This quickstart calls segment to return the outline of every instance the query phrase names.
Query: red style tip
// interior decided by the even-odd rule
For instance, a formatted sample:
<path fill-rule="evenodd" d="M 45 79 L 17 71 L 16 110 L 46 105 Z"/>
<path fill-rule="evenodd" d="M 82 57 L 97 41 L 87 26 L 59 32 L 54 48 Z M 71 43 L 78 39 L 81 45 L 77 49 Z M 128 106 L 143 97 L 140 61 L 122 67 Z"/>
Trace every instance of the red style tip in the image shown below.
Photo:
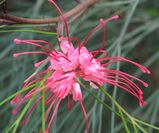
<path fill-rule="evenodd" d="M 112 16 L 112 17 L 107 19 L 105 23 L 106 23 L 112 20 L 116 20 L 120 18 L 119 17 L 118 15 L 114 15 L 116 16 Z"/>
<path fill-rule="evenodd" d="M 14 53 L 13 56 L 15 58 L 19 56 L 21 56 L 17 53 Z"/>
<path fill-rule="evenodd" d="M 29 99 L 32 95 L 32 93 L 30 94 L 28 94 L 24 96 L 26 98 L 24 99 Z"/>
<path fill-rule="evenodd" d="M 144 74 L 145 73 L 150 74 L 151 72 L 147 69 L 149 68 L 139 65 L 137 65 L 141 70 Z M 137 64 L 137 63 L 136 62 L 136 64 Z"/>
<path fill-rule="evenodd" d="M 147 71 L 147 74 L 151 74 L 151 72 L 149 71 Z"/>
<path fill-rule="evenodd" d="M 10 103 L 11 105 L 15 104 L 15 100 L 11 100 Z"/>
<path fill-rule="evenodd" d="M 100 22 L 103 26 L 104 25 L 108 22 L 112 20 L 116 20 L 119 19 L 119 16 L 117 15 L 113 16 L 112 17 L 107 19 L 104 21 L 102 17 L 100 20 Z"/>
<path fill-rule="evenodd" d="M 147 67 L 147 74 L 151 74 L 151 72 Z"/>
<path fill-rule="evenodd" d="M 48 2 L 52 2 L 52 0 L 48 0 Z"/>
<path fill-rule="evenodd" d="M 40 65 L 40 63 L 36 63 L 35 62 L 34 67 L 39 67 Z"/>
<path fill-rule="evenodd" d="M 116 15 L 111 18 L 115 19 L 119 19 L 119 15 Z"/>
<path fill-rule="evenodd" d="M 20 44 L 22 41 L 16 38 L 15 37 L 14 41 L 16 44 Z"/>
<path fill-rule="evenodd" d="M 142 106 L 146 106 L 148 104 L 144 101 L 140 101 L 139 103 L 140 107 Z"/>
<path fill-rule="evenodd" d="M 142 84 L 145 86 L 143 87 L 147 87 L 150 86 L 146 83 Z"/>
<path fill-rule="evenodd" d="M 17 113 L 17 109 L 14 109 L 12 112 L 13 115 L 16 115 Z"/>
<path fill-rule="evenodd" d="M 23 126 L 24 126 L 28 123 L 25 121 L 22 122 Z"/>

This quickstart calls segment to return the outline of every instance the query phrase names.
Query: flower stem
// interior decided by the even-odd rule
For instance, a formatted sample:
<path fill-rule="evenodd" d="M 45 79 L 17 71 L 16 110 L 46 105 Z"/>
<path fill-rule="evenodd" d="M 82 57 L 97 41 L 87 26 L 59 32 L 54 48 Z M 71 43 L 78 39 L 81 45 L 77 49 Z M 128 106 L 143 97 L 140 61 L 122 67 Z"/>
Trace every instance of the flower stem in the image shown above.
<path fill-rule="evenodd" d="M 129 115 L 129 113 L 122 108 L 118 103 L 108 92 L 104 90 L 104 88 L 100 86 L 99 89 L 99 90 L 105 94 L 105 96 L 107 96 L 115 105 L 118 109 L 120 113 L 119 118 L 120 116 L 122 120 L 127 133 L 130 133 L 126 124 L 126 120 L 127 120 L 132 123 L 134 124 L 132 124 L 134 128 L 136 125 L 143 133 L 147 133 L 148 132 L 135 121 L 135 117 L 134 119 L 133 117 Z M 123 118 L 124 116 L 123 117 L 124 113 L 128 118 L 128 119 Z M 136 130 L 136 129 L 137 128 L 133 129 Z"/>
<path fill-rule="evenodd" d="M 5 103 L 13 98 L 18 94 L 20 94 L 26 91 L 28 91 L 28 90 L 33 88 L 33 87 L 37 85 L 37 83 L 34 84 L 29 86 L 11 95 L 5 99 L 0 102 L 0 106 L 1 106 Z"/>
<path fill-rule="evenodd" d="M 78 83 L 88 92 L 89 92 L 90 95 L 94 97 L 97 101 L 107 108 L 118 116 L 120 117 L 120 114 L 114 110 L 113 111 L 112 107 L 103 102 L 97 95 L 92 92 L 83 84 L 78 80 Z"/>
<path fill-rule="evenodd" d="M 127 133 L 131 133 L 129 129 L 125 118 L 123 113 L 119 108 L 119 110 L 123 124 L 125 128 L 126 132 Z"/>
<path fill-rule="evenodd" d="M 5 30 L 0 30 L 0 33 L 4 33 L 17 32 L 27 32 L 32 33 L 30 32 L 35 33 L 43 34 L 50 35 L 56 35 L 56 33 L 55 32 L 51 32 L 39 30 L 27 29 L 13 30 L 7 30 L 3 29 Z"/>
<path fill-rule="evenodd" d="M 45 90 L 42 90 L 42 132 L 44 133 L 45 131 Z"/>
<path fill-rule="evenodd" d="M 34 99 L 36 96 L 33 96 L 25 106 L 23 110 L 22 111 L 22 112 L 18 118 L 17 119 L 12 125 L 6 132 L 6 133 L 10 133 L 9 132 L 14 126 L 13 133 L 17 133 L 17 129 L 19 125 L 19 122 L 20 124 L 22 117 L 23 119 L 24 114 L 25 114 L 32 103 Z"/>
<path fill-rule="evenodd" d="M 119 112 L 118 112 L 110 107 L 110 106 L 106 104 L 86 87 L 83 83 L 80 82 L 80 80 L 78 80 L 78 83 L 93 96 L 98 102 L 102 103 L 102 105 L 109 109 L 109 110 L 113 112 L 122 119 L 125 129 L 127 133 L 130 133 L 129 128 L 127 124 L 127 121 L 131 123 L 133 127 L 134 131 L 134 133 L 138 133 L 138 129 L 144 133 L 148 133 L 142 126 L 142 125 L 147 126 L 159 131 L 159 127 L 154 126 L 150 124 L 137 119 L 133 117 L 121 106 L 119 104 L 106 90 L 105 92 L 105 89 L 101 86 L 96 85 L 98 86 L 100 91 L 103 93 L 104 93 L 104 95 L 110 99 L 118 109 Z M 127 118 L 124 117 L 126 116 Z"/>

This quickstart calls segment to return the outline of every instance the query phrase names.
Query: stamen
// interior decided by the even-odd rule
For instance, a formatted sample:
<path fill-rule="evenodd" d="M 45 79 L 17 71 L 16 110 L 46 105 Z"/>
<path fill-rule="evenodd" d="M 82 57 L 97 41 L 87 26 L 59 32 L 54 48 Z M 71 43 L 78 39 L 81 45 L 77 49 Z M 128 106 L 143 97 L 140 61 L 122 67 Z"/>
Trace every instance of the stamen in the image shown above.
<path fill-rule="evenodd" d="M 42 96 L 40 96 L 35 102 L 28 113 L 27 114 L 23 122 L 23 125 L 26 125 L 29 117 L 33 111 L 36 106 L 39 102 L 41 100 Z"/>
<path fill-rule="evenodd" d="M 26 99 L 30 98 L 31 96 L 43 90 L 44 88 L 45 90 L 45 86 L 41 87 L 40 89 L 36 89 L 35 91 L 30 93 L 26 95 L 25 96 Z"/>
<path fill-rule="evenodd" d="M 151 72 L 145 67 L 135 62 L 119 56 L 114 56 L 112 57 L 103 58 L 103 62 L 104 60 L 107 61 L 105 60 L 110 60 L 110 62 L 103 64 L 103 66 L 107 66 L 107 65 L 121 61 L 125 61 L 130 63 L 140 68 L 140 70 L 144 73 L 150 74 Z M 114 61 L 111 61 L 112 59 Z"/>
<path fill-rule="evenodd" d="M 114 76 L 107 76 L 107 78 L 111 78 L 107 80 L 109 80 L 119 84 L 125 85 L 127 89 L 128 87 L 130 91 L 127 91 L 132 94 L 138 98 L 138 94 L 141 95 L 142 93 L 140 92 L 142 92 L 139 87 L 135 87 L 138 86 L 136 84 L 125 79 L 120 77 L 119 76 L 117 81 L 116 78 L 118 77 Z"/>
<path fill-rule="evenodd" d="M 15 115 L 17 114 L 18 110 L 18 108 L 16 108 L 12 110 L 12 114 Z"/>
<path fill-rule="evenodd" d="M 40 43 L 38 42 L 43 43 L 49 46 L 53 51 L 57 53 L 56 49 L 48 42 L 43 40 L 26 40 L 32 42 L 36 42 Z"/>
<path fill-rule="evenodd" d="M 69 44 L 71 44 L 70 39 L 68 28 L 68 25 L 65 17 L 62 11 L 61 10 L 53 0 L 48 0 L 49 2 L 53 4 L 61 15 L 64 23 L 65 23 L 66 31 L 66 36 L 67 34 Z"/>
<path fill-rule="evenodd" d="M 55 98 L 54 98 L 51 104 L 48 108 L 45 115 L 45 121 L 47 121 L 47 119 L 51 110 L 57 99 Z"/>
<path fill-rule="evenodd" d="M 16 57 L 22 56 L 20 55 L 31 54 L 43 54 L 49 56 L 48 53 L 40 51 L 34 51 L 30 52 L 23 52 L 15 53 L 14 52 L 13 57 L 17 58 Z"/>
<path fill-rule="evenodd" d="M 22 42 L 22 41 L 16 38 L 13 40 L 16 44 L 21 44 Z"/>
<path fill-rule="evenodd" d="M 72 109 L 71 108 L 70 99 L 70 95 L 68 95 L 68 110 Z"/>
<path fill-rule="evenodd" d="M 120 76 L 124 76 L 124 75 L 138 81 L 143 84 L 144 87 L 148 87 L 148 84 L 140 79 L 135 77 L 136 76 L 133 76 L 129 74 L 119 71 L 114 70 L 110 70 L 104 69 L 106 70 L 100 70 L 108 73 L 116 74 L 114 75 L 118 74 Z"/>
<path fill-rule="evenodd" d="M 34 64 L 35 67 L 38 67 L 44 63 L 50 60 L 48 57 L 47 59 L 45 59 L 41 61 Z"/>
<path fill-rule="evenodd" d="M 113 85 L 114 86 L 116 86 L 123 89 L 124 90 L 130 93 L 135 96 L 137 99 L 138 97 L 139 103 L 140 105 L 140 102 L 143 103 L 142 95 L 139 95 L 137 98 L 136 95 L 133 94 L 135 93 L 132 93 L 129 89 L 128 91 L 127 87 L 125 87 L 119 84 L 113 80 L 105 80 L 105 82 L 106 82 Z M 125 84 L 124 82 L 123 84 Z"/>
<path fill-rule="evenodd" d="M 71 97 L 72 96 L 68 95 L 68 110 L 71 110 L 74 105 L 74 99 L 69 97 Z M 72 103 L 71 100 L 71 98 L 72 99 Z"/>
<path fill-rule="evenodd" d="M 47 69 L 38 73 L 34 72 L 36 73 L 34 73 L 25 80 L 24 83 L 27 83 L 32 79 L 36 77 L 44 74 L 48 72 L 49 71 L 51 70 Z"/>
<path fill-rule="evenodd" d="M 82 99 L 80 100 L 79 101 L 84 114 L 84 116 L 86 120 L 86 125 L 87 133 L 91 133 L 89 131 L 89 122 L 88 117 L 83 104 L 82 101 Z"/>
<path fill-rule="evenodd" d="M 19 102 L 20 100 L 20 94 L 17 94 L 10 102 L 11 106 L 12 105 Z"/>
<path fill-rule="evenodd" d="M 102 19 L 100 19 L 101 24 L 103 32 L 102 46 L 101 47 L 98 51 L 97 54 L 96 52 L 94 56 L 93 54 L 93 57 L 97 56 L 100 52 L 100 51 L 104 49 L 104 47 L 106 39 L 106 29 L 104 25 L 104 20 Z"/>
<path fill-rule="evenodd" d="M 53 94 L 55 93 L 51 94 L 51 96 L 46 99 L 45 104 L 46 105 L 50 103 L 50 102 L 54 100 L 52 99 L 55 99 L 55 94 Z"/>
<path fill-rule="evenodd" d="M 18 109 L 21 105 L 26 99 L 25 97 L 21 99 L 15 108 L 15 109 L 12 110 L 12 114 L 15 115 L 17 114 L 18 110 Z"/>
<path fill-rule="evenodd" d="M 74 37 L 69 39 L 77 41 L 78 45 L 79 48 L 81 43 L 81 42 L 78 38 Z"/>
<path fill-rule="evenodd" d="M 48 53 L 52 53 L 49 49 L 39 44 L 32 42 L 28 40 L 24 40 L 14 39 L 14 41 L 16 44 L 20 44 L 23 43 L 31 45 L 42 48 L 44 50 L 48 52 Z"/>
<path fill-rule="evenodd" d="M 89 32 L 85 39 L 84 40 L 81 46 L 82 48 L 88 41 L 88 40 L 92 34 L 96 31 L 98 30 L 96 29 L 98 29 L 102 26 L 106 24 L 108 22 L 112 20 L 115 20 L 119 18 L 119 16 L 117 15 L 115 16 L 114 16 L 104 21 L 101 22 L 103 23 L 101 23 Z"/>
<path fill-rule="evenodd" d="M 22 89 L 24 89 L 33 84 L 43 79 L 44 78 L 38 78 L 30 82 L 25 83 Z"/>
<path fill-rule="evenodd" d="M 46 131 L 48 132 L 52 122 L 54 118 L 57 113 L 58 108 L 61 101 L 61 99 L 60 99 L 57 104 L 55 108 L 52 116 L 47 127 Z"/>
<path fill-rule="evenodd" d="M 92 54 L 94 54 L 93 57 L 95 57 L 95 54 L 98 53 L 104 53 L 105 55 L 105 57 L 95 59 L 98 60 L 100 62 L 108 56 L 108 52 L 104 50 L 101 49 L 100 51 L 98 50 L 91 51 Z M 97 56 L 97 55 L 96 54 L 96 56 Z"/>

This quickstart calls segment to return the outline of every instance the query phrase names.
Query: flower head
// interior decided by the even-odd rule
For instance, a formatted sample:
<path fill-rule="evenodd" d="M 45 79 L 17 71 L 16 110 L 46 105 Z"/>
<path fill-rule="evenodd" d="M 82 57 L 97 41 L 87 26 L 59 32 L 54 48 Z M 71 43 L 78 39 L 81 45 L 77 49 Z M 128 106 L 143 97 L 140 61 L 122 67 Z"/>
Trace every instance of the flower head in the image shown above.
<path fill-rule="evenodd" d="M 49 61 L 50 65 L 47 70 L 34 75 L 29 78 L 23 87 L 24 89 L 29 86 L 35 83 L 43 81 L 43 86 L 33 88 L 21 99 L 19 94 L 11 101 L 11 105 L 17 103 L 17 107 L 13 110 L 13 114 L 16 114 L 19 106 L 25 101 L 36 94 L 45 89 L 45 92 L 49 95 L 46 100 L 45 104 L 49 106 L 46 112 L 45 119 L 46 121 L 48 118 L 48 116 L 53 106 L 55 106 L 55 108 L 46 130 L 47 133 L 56 114 L 61 101 L 67 97 L 70 98 L 71 95 L 73 101 L 78 101 L 80 104 L 85 117 L 86 121 L 87 132 L 89 132 L 88 125 L 88 117 L 84 108 L 82 100 L 82 92 L 79 84 L 77 80 L 80 78 L 84 80 L 89 82 L 92 87 L 98 89 L 98 86 L 105 84 L 103 83 L 108 83 L 112 85 L 116 86 L 128 92 L 136 97 L 139 101 L 139 105 L 141 106 L 145 104 L 142 95 L 143 93 L 136 83 L 135 83 L 130 79 L 136 80 L 141 83 L 147 88 L 148 84 L 141 80 L 133 76 L 121 71 L 117 70 L 111 70 L 107 67 L 111 64 L 122 61 L 128 62 L 136 66 L 143 72 L 148 74 L 151 72 L 147 68 L 135 62 L 129 60 L 125 58 L 118 56 L 109 57 L 104 49 L 105 37 L 106 32 L 105 25 L 108 21 L 114 20 L 118 19 L 118 16 L 114 16 L 106 20 L 101 19 L 100 24 L 90 31 L 82 43 L 76 38 L 71 38 L 69 34 L 67 21 L 66 21 L 65 17 L 62 12 L 53 0 L 49 0 L 58 10 L 61 15 L 66 28 L 66 33 L 67 37 L 62 37 L 58 38 L 60 49 L 60 51 L 58 51 L 48 42 L 41 40 L 24 40 L 14 39 L 15 44 L 21 44 L 23 43 L 33 45 L 42 49 L 42 51 L 23 52 L 14 54 L 14 58 L 26 54 L 43 54 L 47 56 L 47 58 L 35 64 L 35 68 L 48 61 Z M 89 38 L 95 31 L 99 29 L 99 28 L 103 28 L 103 40 L 101 49 L 93 51 L 89 51 L 85 46 Z M 41 100 L 42 96 L 38 96 L 38 97 L 31 109 L 28 113 L 24 122 L 25 123 L 35 107 L 40 100 Z M 78 47 L 75 47 L 72 42 L 73 39 L 79 42 Z M 43 75 L 48 73 L 48 77 L 44 82 L 43 79 Z M 99 54 L 103 55 L 102 57 L 98 56 Z M 68 104 L 70 108 L 70 103 L 68 103 Z"/>

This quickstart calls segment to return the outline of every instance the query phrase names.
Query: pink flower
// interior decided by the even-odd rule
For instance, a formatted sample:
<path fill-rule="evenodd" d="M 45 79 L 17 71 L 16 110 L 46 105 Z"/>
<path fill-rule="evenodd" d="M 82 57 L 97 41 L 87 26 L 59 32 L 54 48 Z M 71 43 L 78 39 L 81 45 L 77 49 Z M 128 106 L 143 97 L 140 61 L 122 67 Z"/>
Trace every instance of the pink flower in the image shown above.
<path fill-rule="evenodd" d="M 89 82 L 92 87 L 98 89 L 98 87 L 106 83 L 116 86 L 128 92 L 136 97 L 139 101 L 139 105 L 141 106 L 145 104 L 142 95 L 143 93 L 136 83 L 132 82 L 131 79 L 136 80 L 142 84 L 147 88 L 148 84 L 141 80 L 133 76 L 121 71 L 108 69 L 108 66 L 111 64 L 122 61 L 128 62 L 136 66 L 143 72 L 148 74 L 151 72 L 147 68 L 137 63 L 124 58 L 118 56 L 110 57 L 107 55 L 107 51 L 103 50 L 104 45 L 105 41 L 105 35 L 106 33 L 104 25 L 109 21 L 118 19 L 118 16 L 114 16 L 106 20 L 101 19 L 100 24 L 90 31 L 82 43 L 78 39 L 69 37 L 68 26 L 65 17 L 62 12 L 53 0 L 49 0 L 58 10 L 62 17 L 63 22 L 65 23 L 67 37 L 62 37 L 58 38 L 60 49 L 60 51 L 58 51 L 49 43 L 45 41 L 41 40 L 24 40 L 14 39 L 14 43 L 19 44 L 24 43 L 38 47 L 42 49 L 42 51 L 23 52 L 12 54 L 16 57 L 26 54 L 42 54 L 47 55 L 48 58 L 39 62 L 35 64 L 35 68 L 48 61 L 49 61 L 50 65 L 48 69 L 44 71 L 30 77 L 25 84 L 23 88 L 25 88 L 37 82 L 41 82 L 43 80 L 43 76 L 47 73 L 51 75 L 44 82 L 43 86 L 39 88 L 35 87 L 28 92 L 21 100 L 20 95 L 18 95 L 11 101 L 11 105 L 17 103 L 17 107 L 13 110 L 13 114 L 16 114 L 20 105 L 31 97 L 38 93 L 45 88 L 45 92 L 50 95 L 46 100 L 45 104 L 49 106 L 46 112 L 45 119 L 47 121 L 50 112 L 54 105 L 55 108 L 46 130 L 47 133 L 56 114 L 60 104 L 63 99 L 72 97 L 72 106 L 69 101 L 68 104 L 70 109 L 73 105 L 74 101 L 78 101 L 80 104 L 85 117 L 86 121 L 87 132 L 89 132 L 88 123 L 88 117 L 83 104 L 82 99 L 82 92 L 79 83 L 77 82 L 78 78 L 82 78 L 84 80 Z M 94 51 L 89 51 L 85 46 L 89 38 L 95 31 L 100 28 L 104 29 L 103 30 L 103 40 L 101 49 Z M 39 101 L 41 100 L 42 96 L 39 96 L 35 102 L 26 116 L 24 123 L 25 125 L 28 118 Z M 78 47 L 76 47 L 72 44 L 71 40 L 76 40 L 78 43 Z M 101 53 L 104 57 L 95 57 Z"/>

